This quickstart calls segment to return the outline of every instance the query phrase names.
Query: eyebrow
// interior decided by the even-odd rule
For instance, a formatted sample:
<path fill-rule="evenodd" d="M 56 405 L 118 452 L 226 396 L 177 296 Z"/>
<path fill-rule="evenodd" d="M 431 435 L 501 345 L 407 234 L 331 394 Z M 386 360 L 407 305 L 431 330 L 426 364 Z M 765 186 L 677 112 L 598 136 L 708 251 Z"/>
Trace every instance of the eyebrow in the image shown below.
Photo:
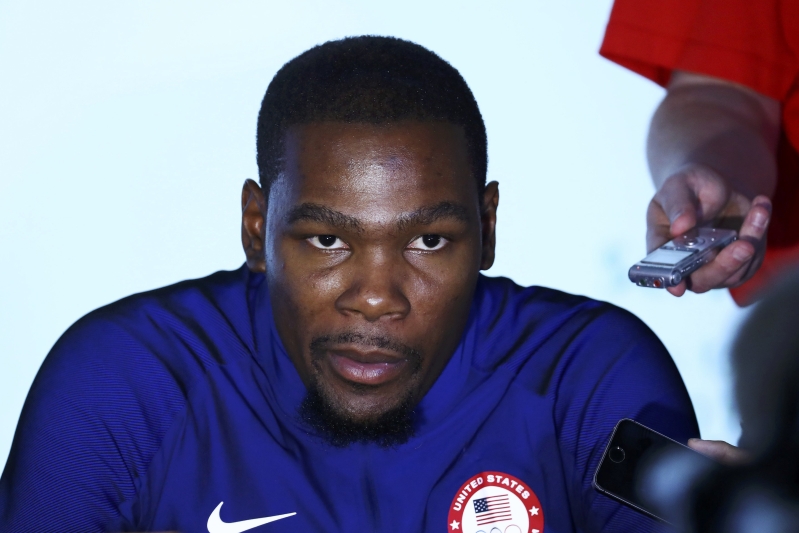
<path fill-rule="evenodd" d="M 323 205 L 311 203 L 304 203 L 291 209 L 286 216 L 286 223 L 291 225 L 301 221 L 309 221 L 321 223 L 332 227 L 347 231 L 363 232 L 364 228 L 362 222 L 357 218 L 340 212 Z M 422 207 L 414 211 L 399 215 L 395 223 L 398 230 L 403 230 L 409 227 L 429 225 L 439 220 L 446 219 L 453 219 L 465 222 L 469 221 L 469 210 L 462 204 L 446 201 L 430 206 Z"/>
<path fill-rule="evenodd" d="M 453 219 L 468 223 L 469 217 L 469 210 L 461 204 L 445 201 L 431 206 L 423 207 L 409 213 L 405 213 L 400 216 L 397 221 L 397 229 L 402 230 L 412 226 L 420 226 L 429 225 L 439 220 L 446 219 Z"/>
<path fill-rule="evenodd" d="M 304 203 L 291 209 L 286 216 L 286 224 L 291 225 L 301 221 L 307 221 L 318 222 L 330 226 L 344 230 L 360 232 L 364 230 L 358 219 L 327 207 L 319 204 L 309 203 Z"/>

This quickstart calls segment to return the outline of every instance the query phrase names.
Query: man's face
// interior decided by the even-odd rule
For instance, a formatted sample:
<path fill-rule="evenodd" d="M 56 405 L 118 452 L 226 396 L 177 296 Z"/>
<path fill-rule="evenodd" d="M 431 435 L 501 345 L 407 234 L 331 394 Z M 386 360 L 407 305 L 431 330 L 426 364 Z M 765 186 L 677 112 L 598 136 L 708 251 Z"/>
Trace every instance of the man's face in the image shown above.
<path fill-rule="evenodd" d="M 403 405 L 415 405 L 436 380 L 458 343 L 466 322 L 479 271 L 493 262 L 495 212 L 499 194 L 493 182 L 480 200 L 469 162 L 463 129 L 446 123 L 408 121 L 388 126 L 338 123 L 317 123 L 291 128 L 285 140 L 285 171 L 268 192 L 265 231 L 265 267 L 277 329 L 287 351 L 304 382 L 326 403 L 336 416 L 358 424 L 369 424 Z M 248 223 L 254 240 L 259 230 L 254 213 L 248 219 L 247 196 L 255 184 L 245 185 L 244 206 L 245 249 Z"/>

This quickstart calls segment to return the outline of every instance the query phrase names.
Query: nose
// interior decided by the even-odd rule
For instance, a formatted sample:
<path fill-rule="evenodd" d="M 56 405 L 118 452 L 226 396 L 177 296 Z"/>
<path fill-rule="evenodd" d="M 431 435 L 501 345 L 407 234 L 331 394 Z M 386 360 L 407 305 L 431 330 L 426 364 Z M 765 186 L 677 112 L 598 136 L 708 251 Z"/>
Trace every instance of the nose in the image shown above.
<path fill-rule="evenodd" d="M 402 267 L 380 257 L 371 259 L 364 259 L 352 265 L 353 272 L 346 290 L 336 299 L 336 308 L 340 313 L 360 315 L 368 321 L 372 322 L 382 319 L 394 320 L 404 318 L 410 312 L 411 304 L 402 289 Z"/>

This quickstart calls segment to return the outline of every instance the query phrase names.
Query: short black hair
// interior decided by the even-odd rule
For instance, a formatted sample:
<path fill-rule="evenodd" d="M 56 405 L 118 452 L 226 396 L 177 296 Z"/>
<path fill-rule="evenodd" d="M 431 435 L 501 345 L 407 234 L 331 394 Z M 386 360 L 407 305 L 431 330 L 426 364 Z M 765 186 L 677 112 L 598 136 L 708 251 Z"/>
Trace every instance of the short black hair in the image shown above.
<path fill-rule="evenodd" d="M 484 191 L 487 169 L 487 142 L 485 126 L 474 96 L 459 72 L 447 62 L 431 51 L 417 44 L 399 38 L 376 36 L 358 36 L 324 43 L 305 52 L 285 64 L 270 82 L 262 102 L 257 125 L 257 159 L 260 183 L 266 192 L 283 169 L 284 141 L 287 130 L 292 126 L 326 121 L 354 123 L 387 124 L 405 120 L 442 121 L 463 127 L 471 166 L 480 194 Z"/>

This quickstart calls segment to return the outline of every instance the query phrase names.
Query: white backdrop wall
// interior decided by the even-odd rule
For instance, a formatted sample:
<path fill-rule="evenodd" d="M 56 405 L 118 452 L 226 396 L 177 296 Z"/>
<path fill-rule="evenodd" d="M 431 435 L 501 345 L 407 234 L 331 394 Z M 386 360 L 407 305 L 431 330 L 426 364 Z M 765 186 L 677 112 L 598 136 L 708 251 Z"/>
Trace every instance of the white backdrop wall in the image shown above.
<path fill-rule="evenodd" d="M 239 242 L 239 194 L 244 178 L 256 178 L 254 131 L 259 102 L 272 75 L 286 61 L 315 44 L 352 34 L 397 35 L 431 48 L 458 68 L 472 87 L 485 118 L 489 137 L 489 178 L 501 182 L 497 261 L 488 274 L 508 276 L 520 283 L 544 285 L 613 302 L 640 316 L 662 339 L 675 358 L 689 389 L 705 437 L 736 441 L 740 430 L 731 406 L 726 351 L 742 315 L 725 292 L 675 299 L 662 292 L 637 288 L 626 280 L 626 269 L 644 254 L 644 211 L 652 192 L 643 154 L 646 126 L 663 90 L 598 57 L 597 52 L 610 6 L 610 0 L 516 1 L 478 2 L 439 0 L 368 1 L 364 0 L 225 1 L 35 2 L 0 0 L 0 467 L 5 461 L 27 390 L 49 348 L 69 325 L 90 310 L 133 293 L 239 266 L 244 259 Z"/>

